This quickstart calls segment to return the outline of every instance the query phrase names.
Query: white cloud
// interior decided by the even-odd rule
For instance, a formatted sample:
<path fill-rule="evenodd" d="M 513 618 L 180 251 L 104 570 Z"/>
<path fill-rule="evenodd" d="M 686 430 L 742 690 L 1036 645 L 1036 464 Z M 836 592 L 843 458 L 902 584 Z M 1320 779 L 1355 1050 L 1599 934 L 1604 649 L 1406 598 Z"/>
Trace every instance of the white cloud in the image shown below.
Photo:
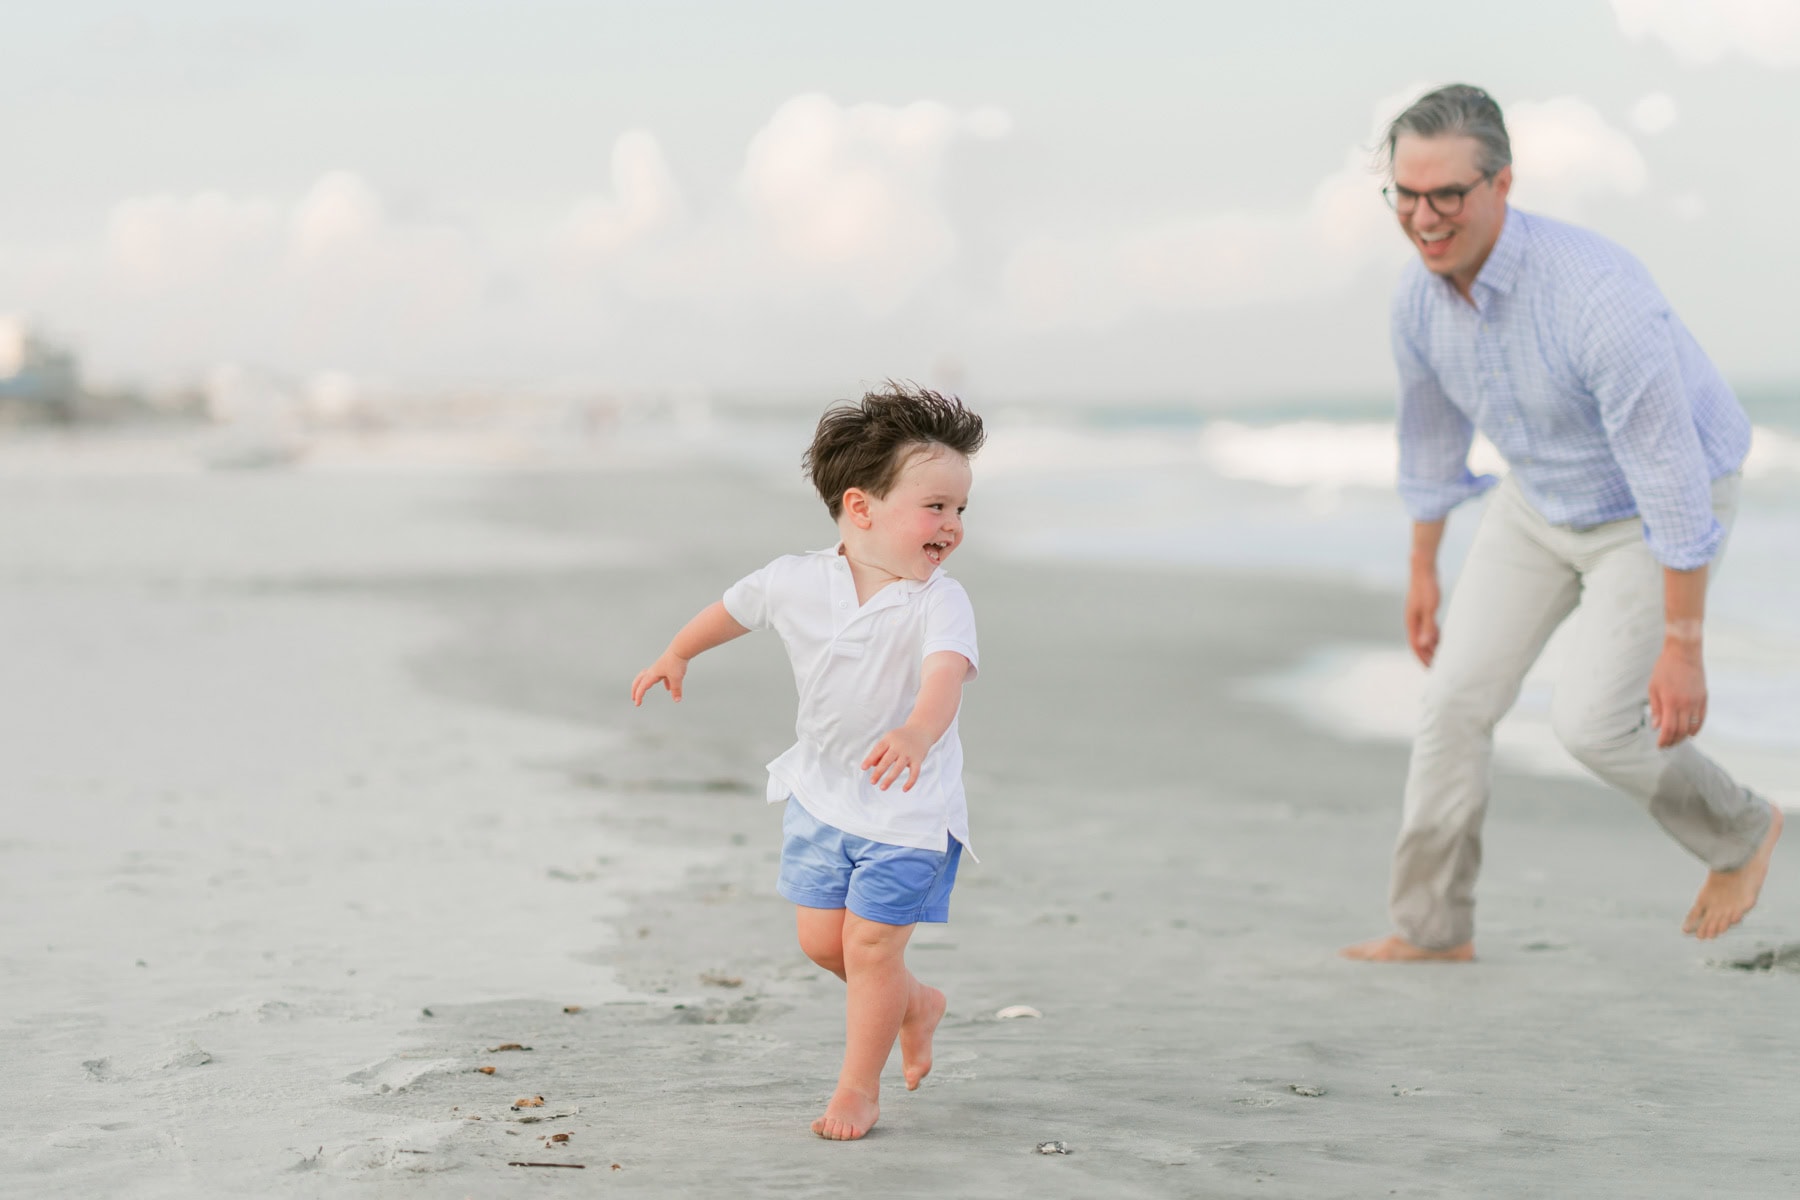
<path fill-rule="evenodd" d="M 871 311 L 887 311 L 950 263 L 955 251 L 955 237 L 940 196 L 948 148 L 969 127 L 950 107 L 929 101 L 898 107 L 868 103 L 842 107 L 824 95 L 804 95 L 786 102 L 751 140 L 737 190 L 753 242 L 751 259 L 782 276 L 849 293 Z M 993 133 L 999 123 L 987 116 L 974 122 Z"/>
<path fill-rule="evenodd" d="M 578 250 L 603 257 L 613 255 L 632 243 L 653 234 L 679 220 L 683 207 L 682 196 L 657 140 L 648 131 L 634 130 L 619 136 L 611 155 L 612 196 L 585 199 L 577 204 L 568 221 L 566 235 Z"/>
<path fill-rule="evenodd" d="M 656 340 L 686 347 L 694 337 L 733 338 L 760 351 L 778 330 L 816 339 L 820 330 L 865 331 L 909 303 L 937 304 L 959 249 L 947 199 L 957 149 L 1009 136 L 1012 118 L 998 107 L 962 111 L 936 102 L 843 105 L 823 95 L 802 95 L 780 105 L 747 143 L 740 169 L 709 196 L 686 197 L 656 137 L 644 130 L 626 132 L 612 145 L 608 186 L 567 202 L 560 219 L 505 238 L 480 224 L 456 225 L 397 213 L 374 182 L 353 171 L 329 171 L 297 195 L 269 201 L 210 193 L 132 198 L 114 207 L 102 247 L 40 255 L 39 267 L 117 359 L 166 370 L 226 357 L 304 373 L 330 362 L 353 372 L 465 369 L 505 361 L 622 362 Z M 98 332 L 107 312 L 115 334 Z"/>
<path fill-rule="evenodd" d="M 268 282 L 279 303 L 297 309 L 295 334 L 326 351 L 341 338 L 369 346 L 391 333 L 404 341 L 411 334 L 425 334 L 433 323 L 470 310 L 478 302 L 487 267 L 464 233 L 438 223 L 390 220 L 381 196 L 371 183 L 351 171 L 333 171 L 320 178 L 294 206 L 288 222 L 285 271 Z"/>
<path fill-rule="evenodd" d="M 1639 132 L 1653 136 L 1665 131 L 1676 121 L 1678 113 L 1675 101 L 1665 93 L 1653 92 L 1642 97 L 1632 108 L 1630 118 L 1633 125 Z"/>
<path fill-rule="evenodd" d="M 187 197 L 156 195 L 128 199 L 113 207 L 99 254 L 75 254 L 55 267 L 59 287 L 82 313 L 114 312 L 110 339 L 123 357 L 154 370 L 219 356 L 296 366 L 341 356 L 352 362 L 422 354 L 443 331 L 438 323 L 468 316 L 479 304 L 485 269 L 465 236 L 443 225 L 390 219 L 377 189 L 356 174 L 329 172 L 288 204 L 206 192 Z"/>
<path fill-rule="evenodd" d="M 293 252 L 302 261 L 316 260 L 341 248 L 356 248 L 379 235 L 384 218 L 382 202 L 371 186 L 357 175 L 347 171 L 333 171 L 320 178 L 298 205 L 291 218 Z"/>
<path fill-rule="evenodd" d="M 1691 66 L 1707 65 L 1736 54 L 1762 65 L 1778 67 L 1800 65 L 1800 0 L 1610 0 L 1621 31 L 1632 41 L 1652 39 L 1663 43 L 1682 63 Z"/>
<path fill-rule="evenodd" d="M 1697 221 L 1705 215 L 1706 205 L 1703 197 L 1694 192 L 1685 192 L 1672 198 L 1670 202 L 1671 210 L 1677 218 L 1687 222 Z"/>
<path fill-rule="evenodd" d="M 1280 303 L 1340 292 L 1366 268 L 1403 257 L 1406 248 L 1378 194 L 1379 182 L 1364 148 L 1348 149 L 1340 167 L 1322 179 L 1307 200 L 1273 212 L 1235 211 L 1202 214 L 1116 235 L 1087 239 L 1034 238 L 1020 247 L 1007 266 L 1004 289 L 1015 314 L 1028 326 L 1103 328 L 1139 313 L 1222 310 Z M 1506 114 L 1514 148 L 1515 192 L 1526 207 L 1563 217 L 1577 216 L 1586 202 L 1598 196 L 1634 195 L 1643 190 L 1649 172 L 1631 138 L 1610 126 L 1591 104 L 1574 96 L 1513 105 Z M 1388 122 L 1429 87 L 1418 85 L 1378 101 L 1369 144 L 1381 144 Z"/>
<path fill-rule="evenodd" d="M 964 127 L 971 136 L 984 140 L 998 140 L 1009 136 L 1013 128 L 1013 119 L 1010 113 L 996 106 L 984 106 L 971 111 L 964 119 Z"/>
<path fill-rule="evenodd" d="M 155 287 L 186 277 L 213 276 L 232 269 L 269 242 L 279 224 L 278 207 L 262 200 L 240 200 L 210 190 L 187 197 L 162 194 L 133 198 L 116 205 L 109 219 L 106 237 L 108 251 L 120 268 L 134 283 Z"/>
<path fill-rule="evenodd" d="M 1082 241 L 1039 238 L 1022 245 L 1006 268 L 1005 287 L 1009 303 L 1028 325 L 1103 327 L 1138 312 L 1230 309 L 1287 300 L 1338 290 L 1369 262 L 1396 257 L 1403 246 L 1382 203 L 1366 152 L 1352 149 L 1341 169 L 1322 180 L 1306 203 L 1283 212 L 1266 214 L 1243 210 L 1197 215 L 1110 237 Z"/>
<path fill-rule="evenodd" d="M 1277 211 L 1236 210 L 1190 216 L 1123 233 L 1084 239 L 1032 238 L 1019 247 L 1006 266 L 1003 288 L 1012 314 L 1029 327 L 1075 326 L 1100 329 L 1144 312 L 1225 310 L 1292 300 L 1337 291 L 1370 264 L 1399 258 L 1406 251 L 1379 193 L 1380 181 L 1366 146 L 1382 144 L 1389 121 L 1429 87 L 1417 84 L 1376 101 L 1367 144 L 1347 148 L 1341 166 L 1316 184 L 1310 197 Z"/>
<path fill-rule="evenodd" d="M 1630 136 L 1610 125 L 1594 106 L 1579 97 L 1567 96 L 1540 102 L 1519 103 L 1508 108 L 1507 121 L 1512 140 L 1515 177 L 1513 198 L 1521 207 L 1563 218 L 1578 218 L 1591 199 L 1609 196 L 1634 196 L 1645 190 L 1649 169 Z"/>
<path fill-rule="evenodd" d="M 1504 114 L 1513 153 L 1514 171 L 1513 199 L 1523 198 L 1522 206 L 1565 217 L 1576 216 L 1586 200 L 1601 195 L 1633 196 L 1645 189 L 1649 168 L 1630 136 L 1610 125 L 1593 104 L 1575 95 L 1540 101 L 1508 102 Z M 1417 84 L 1379 101 L 1376 143 L 1380 142 L 1388 121 L 1437 84 Z M 1652 117 L 1674 121 L 1674 100 L 1655 92 L 1639 101 L 1637 110 L 1648 109 Z"/>
<path fill-rule="evenodd" d="M 1425 89 L 1422 85 L 1378 101 L 1366 132 L 1311 189 L 1265 207 L 1260 194 L 1238 207 L 1062 238 L 1022 231 L 996 249 L 1000 275 L 970 282 L 948 200 L 959 150 L 1010 134 L 1011 118 L 1000 109 L 957 110 L 939 103 L 843 105 L 823 95 L 801 95 L 781 104 L 747 142 L 740 171 L 711 195 L 686 196 L 656 138 L 642 129 L 622 134 L 611 147 L 609 183 L 527 237 L 507 239 L 395 212 L 370 179 L 336 170 L 285 202 L 215 195 L 141 197 L 116 206 L 104 258 L 82 283 L 60 285 L 120 313 L 143 312 L 142 295 L 156 294 L 155 318 L 117 339 L 126 360 L 173 353 L 237 358 L 306 373 L 327 362 L 357 373 L 480 369 L 485 361 L 605 363 L 609 372 L 643 361 L 645 374 L 691 361 L 696 337 L 718 347 L 721 358 L 777 355 L 777 344 L 890 345 L 889 318 L 908 308 L 901 330 L 929 323 L 938 337 L 965 337 L 972 323 L 999 338 L 1063 328 L 1108 329 L 1137 315 L 1263 308 L 1345 294 L 1360 276 L 1389 273 L 1409 252 L 1383 202 L 1370 153 L 1391 117 Z M 1569 216 L 1591 199 L 1641 192 L 1648 173 L 1632 141 L 1577 97 L 1512 107 L 1519 194 L 1527 206 Z"/>
<path fill-rule="evenodd" d="M 601 289 L 626 300 L 681 303 L 714 312 L 825 310 L 885 316 L 912 300 L 953 265 L 957 238 L 944 199 L 953 148 L 960 142 L 993 140 L 1009 135 L 1012 118 L 997 107 L 962 113 L 938 102 L 842 105 L 824 94 L 805 94 L 783 102 L 747 143 L 743 164 L 727 189 L 707 203 L 686 204 L 651 135 L 635 132 L 620 139 L 613 156 L 613 195 L 581 203 L 549 245 L 542 276 L 567 294 Z M 572 245 L 582 252 L 574 263 L 558 262 L 558 245 Z"/>

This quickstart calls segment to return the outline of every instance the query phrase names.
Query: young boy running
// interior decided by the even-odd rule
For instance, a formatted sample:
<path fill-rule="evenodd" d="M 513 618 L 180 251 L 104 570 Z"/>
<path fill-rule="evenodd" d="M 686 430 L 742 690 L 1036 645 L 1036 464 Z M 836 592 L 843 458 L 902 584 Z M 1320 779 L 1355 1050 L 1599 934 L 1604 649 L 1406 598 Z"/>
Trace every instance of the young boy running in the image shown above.
<path fill-rule="evenodd" d="M 846 1053 L 836 1089 L 812 1131 L 833 1141 L 861 1139 L 878 1120 L 880 1074 L 898 1037 L 908 1090 L 916 1089 L 931 1067 L 932 1035 L 945 1010 L 945 995 L 910 974 L 903 953 L 916 922 L 947 922 L 949 898 L 968 831 L 956 721 L 963 685 L 976 674 L 978 658 L 972 608 L 964 590 L 941 567 L 962 540 L 973 455 L 985 441 L 982 420 L 954 398 L 909 385 L 893 385 L 825 412 L 803 464 L 838 526 L 839 541 L 829 549 L 781 557 L 736 583 L 681 630 L 656 662 L 633 680 L 633 703 L 660 682 L 678 702 L 690 659 L 754 629 L 775 629 L 788 651 L 799 694 L 796 744 L 769 764 L 768 801 L 786 803 L 779 893 L 796 904 L 799 944 L 811 960 L 847 982 Z"/>

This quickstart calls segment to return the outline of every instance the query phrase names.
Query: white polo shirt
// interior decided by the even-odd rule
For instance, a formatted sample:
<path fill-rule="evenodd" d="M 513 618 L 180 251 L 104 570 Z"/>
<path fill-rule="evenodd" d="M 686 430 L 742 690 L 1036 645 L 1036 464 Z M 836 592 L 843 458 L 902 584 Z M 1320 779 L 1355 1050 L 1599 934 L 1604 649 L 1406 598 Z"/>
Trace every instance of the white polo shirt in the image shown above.
<path fill-rule="evenodd" d="M 926 581 L 899 580 L 888 585 L 860 606 L 848 561 L 833 548 L 779 558 L 728 588 L 722 600 L 731 617 L 751 630 L 774 629 L 781 637 L 793 667 L 799 698 L 795 745 L 769 764 L 768 802 L 784 802 L 790 794 L 816 819 L 856 836 L 896 845 L 943 851 L 951 834 L 968 849 L 969 839 L 960 742 L 955 719 L 927 755 L 917 784 L 907 792 L 898 781 L 882 792 L 859 766 L 882 735 L 906 723 L 917 700 L 924 658 L 937 651 L 954 651 L 978 666 L 974 613 L 965 590 L 939 567 Z"/>

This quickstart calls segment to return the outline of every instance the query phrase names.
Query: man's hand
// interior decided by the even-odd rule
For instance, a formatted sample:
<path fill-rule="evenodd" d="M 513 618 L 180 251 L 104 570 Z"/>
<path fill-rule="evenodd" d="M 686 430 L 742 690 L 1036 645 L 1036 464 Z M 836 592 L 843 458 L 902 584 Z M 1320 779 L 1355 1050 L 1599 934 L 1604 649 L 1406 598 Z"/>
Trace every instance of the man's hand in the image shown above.
<path fill-rule="evenodd" d="M 643 696 L 660 681 L 676 703 L 682 699 L 682 687 L 689 660 L 675 654 L 668 650 L 650 667 L 640 672 L 632 683 L 632 699 L 634 706 L 641 706 Z"/>
<path fill-rule="evenodd" d="M 1679 639 L 1672 637 L 1666 640 L 1648 685 L 1651 722 L 1658 731 L 1658 747 L 1666 749 L 1698 733 L 1704 722 L 1707 710 L 1707 693 L 1701 644 L 1698 639 Z"/>
<path fill-rule="evenodd" d="M 932 743 L 927 741 L 923 731 L 904 725 L 889 732 L 880 739 L 862 762 L 860 769 L 870 770 L 871 782 L 884 792 L 905 773 L 911 772 L 902 787 L 903 792 L 909 791 L 918 781 L 924 760 Z"/>
<path fill-rule="evenodd" d="M 1437 615 L 1441 600 L 1441 593 L 1435 570 L 1415 570 L 1411 576 L 1405 603 L 1405 622 L 1409 645 L 1415 655 L 1424 666 L 1431 667 L 1439 641 L 1439 627 Z"/>

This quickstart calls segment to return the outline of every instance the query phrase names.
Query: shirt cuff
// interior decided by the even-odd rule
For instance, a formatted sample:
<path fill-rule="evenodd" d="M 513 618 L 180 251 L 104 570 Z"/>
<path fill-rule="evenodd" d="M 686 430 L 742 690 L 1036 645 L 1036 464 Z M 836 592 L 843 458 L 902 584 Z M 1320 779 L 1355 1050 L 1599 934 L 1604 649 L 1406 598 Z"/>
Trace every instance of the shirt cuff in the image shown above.
<path fill-rule="evenodd" d="M 1646 540 L 1653 557 L 1665 568 L 1678 571 L 1692 571 L 1708 566 L 1717 555 L 1725 539 L 1725 530 L 1715 517 L 1707 531 L 1701 538 L 1672 545 L 1661 540 L 1647 529 Z"/>
<path fill-rule="evenodd" d="M 1413 520 L 1420 522 L 1430 522 L 1444 519 L 1455 507 L 1490 490 L 1499 482 L 1498 477 L 1491 475 L 1476 476 L 1465 474 L 1464 479 L 1450 483 L 1435 482 L 1401 481 L 1399 488 L 1403 502 Z"/>

